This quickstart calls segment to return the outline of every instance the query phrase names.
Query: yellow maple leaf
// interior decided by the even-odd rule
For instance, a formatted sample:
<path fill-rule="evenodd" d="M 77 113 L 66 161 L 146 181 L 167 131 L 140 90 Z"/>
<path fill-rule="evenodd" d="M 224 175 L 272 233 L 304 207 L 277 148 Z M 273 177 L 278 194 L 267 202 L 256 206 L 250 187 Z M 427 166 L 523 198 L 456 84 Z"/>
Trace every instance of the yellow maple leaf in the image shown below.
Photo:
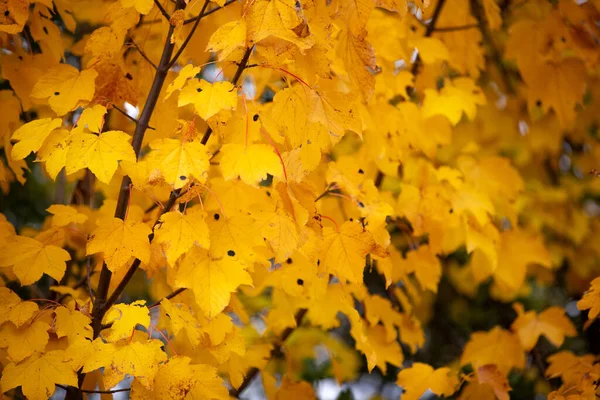
<path fill-rule="evenodd" d="M 57 115 L 61 116 L 92 100 L 95 90 L 95 79 L 98 74 L 95 70 L 91 69 L 80 71 L 74 67 L 66 64 L 61 64 L 49 70 L 35 85 L 30 95 L 33 99 L 48 99 L 48 103 Z"/>
<path fill-rule="evenodd" d="M 476 372 L 478 385 L 491 387 L 496 399 L 501 400 L 507 400 L 511 399 L 508 392 L 512 389 L 505 374 L 498 370 L 496 365 L 485 365 L 478 368 Z M 465 400 L 472 398 L 484 398 L 482 397 L 475 397 L 465 396 Z"/>
<path fill-rule="evenodd" d="M 585 292 L 582 298 L 577 303 L 577 307 L 581 310 L 589 310 L 588 315 L 589 320 L 594 320 L 600 313 L 600 276 L 591 281 L 589 290 Z"/>
<path fill-rule="evenodd" d="M 54 204 L 46 210 L 53 215 L 52 221 L 52 225 L 56 227 L 63 227 L 68 225 L 72 223 L 82 224 L 88 219 L 87 215 L 80 213 L 73 207 L 59 204 Z"/>
<path fill-rule="evenodd" d="M 70 136 L 68 142 L 69 149 L 67 154 L 65 166 L 67 174 L 71 174 L 79 170 L 87 167 L 92 171 L 101 182 L 108 184 L 116 171 L 119 160 L 134 161 L 137 159 L 135 153 L 128 141 L 132 138 L 127 133 L 120 131 L 109 131 L 98 135 L 87 133 L 76 133 Z"/>
<path fill-rule="evenodd" d="M 210 83 L 202 79 L 198 80 L 195 79 L 190 81 L 184 86 L 179 95 L 178 106 L 181 107 L 189 104 L 193 104 L 198 115 L 205 120 L 224 110 L 234 110 L 237 106 L 237 92 L 234 87 L 230 82 L 224 81 Z"/>
<path fill-rule="evenodd" d="M 506 375 L 513 368 L 522 369 L 525 365 L 524 351 L 517 336 L 506 330 L 504 330 L 499 327 L 495 327 L 488 332 L 474 332 L 465 347 L 460 362 L 461 365 L 471 364 L 475 368 L 486 365 L 495 364 L 502 373 Z M 497 355 L 502 353 L 503 357 Z"/>
<path fill-rule="evenodd" d="M 144 340 L 134 337 L 134 341 L 127 343 L 105 343 L 100 339 L 96 339 L 93 343 L 92 349 L 84 360 L 82 372 L 87 373 L 101 368 L 105 368 L 104 377 L 104 384 L 109 387 L 113 387 L 124 378 L 125 374 L 136 378 L 141 385 L 147 388 L 151 388 L 160 364 L 168 358 L 162 349 L 163 343 L 159 340 L 154 339 L 148 340 Z"/>
<path fill-rule="evenodd" d="M 423 288 L 430 290 L 435 293 L 437 290 L 438 284 L 441 277 L 442 271 L 441 265 L 439 260 L 435 255 L 429 246 L 420 246 L 417 250 L 407 252 L 406 257 L 401 264 L 402 268 L 408 273 L 415 273 L 415 276 Z"/>
<path fill-rule="evenodd" d="M 406 368 L 400 371 L 397 378 L 397 384 L 404 388 L 403 398 L 407 400 L 418 400 L 428 390 L 439 396 L 449 396 L 453 394 L 458 383 L 457 377 L 450 376 L 450 369 L 445 367 L 434 370 L 430 365 L 422 363 L 416 362 L 410 368 Z"/>
<path fill-rule="evenodd" d="M 33 321 L 18 328 L 11 324 L 5 324 L 0 331 L 0 348 L 6 348 L 11 361 L 20 362 L 26 358 L 37 352 L 44 352 L 49 339 L 49 334 L 50 326 L 45 322 L 39 319 Z"/>
<path fill-rule="evenodd" d="M 125 222 L 118 218 L 103 218 L 97 221 L 97 227 L 91 234 L 87 244 L 87 255 L 102 252 L 104 256 L 104 260 L 111 271 L 116 271 L 130 260 L 131 257 L 136 257 L 143 263 L 148 263 L 150 259 L 150 245 L 148 237 L 152 231 L 148 226 L 141 222 L 129 221 Z"/>
<path fill-rule="evenodd" d="M 68 308 L 69 307 L 58 307 L 55 309 L 56 323 L 56 333 L 59 338 L 66 336 L 71 344 L 72 343 L 83 338 L 91 339 L 93 334 L 92 329 L 90 325 L 91 319 L 80 311 Z"/>
<path fill-rule="evenodd" d="M 379 250 L 377 245 L 369 232 L 364 229 L 358 222 L 352 222 L 348 221 L 341 226 L 339 232 L 331 228 L 325 228 L 323 231 L 324 238 L 322 249 L 324 255 L 321 260 L 324 267 L 342 281 L 346 281 L 359 284 L 363 282 L 363 273 L 365 266 L 366 255 L 373 251 L 386 252 L 383 250 Z"/>
<path fill-rule="evenodd" d="M 177 76 L 169 85 L 166 90 L 165 100 L 169 98 L 174 92 L 182 89 L 189 79 L 194 77 L 201 71 L 201 67 L 196 67 L 191 64 L 188 64 L 182 68 Z"/>
<path fill-rule="evenodd" d="M 120 0 L 121 5 L 125 8 L 134 7 L 136 11 L 142 14 L 148 14 L 152 9 L 154 5 L 154 0 Z"/>
<path fill-rule="evenodd" d="M 205 215 L 203 211 L 195 208 L 187 209 L 187 213 L 183 214 L 178 211 L 173 211 L 163 214 L 160 219 L 161 224 L 155 231 L 155 241 L 161 244 L 166 250 L 166 257 L 170 265 L 174 266 L 178 258 L 194 246 L 199 246 L 206 249 L 209 249 L 210 241 L 208 227 L 204 219 Z"/>
<path fill-rule="evenodd" d="M 565 314 L 564 308 L 556 306 L 548 308 L 539 314 L 534 311 L 524 312 L 523 304 L 517 303 L 512 306 L 519 315 L 510 328 L 518 334 L 524 350 L 529 351 L 535 346 L 540 336 L 543 335 L 555 346 L 560 347 L 564 341 L 565 336 L 574 336 L 578 333 L 574 325 Z"/>
<path fill-rule="evenodd" d="M 345 31 L 340 34 L 338 45 L 338 51 L 353 82 L 362 94 L 365 101 L 368 102 L 374 91 L 375 85 L 375 78 L 374 73 L 378 68 L 376 64 L 375 52 L 372 46 L 366 39 L 366 31 L 360 32 L 356 35 L 349 31 Z"/>
<path fill-rule="evenodd" d="M 195 179 L 201 183 L 205 182 L 208 176 L 209 160 L 206 147 L 198 141 L 189 141 L 187 142 L 176 139 L 165 138 L 163 139 L 158 139 L 150 143 L 151 151 L 146 159 L 149 165 L 159 170 L 166 182 L 173 186 L 176 189 L 181 188 L 193 179 Z"/>
<path fill-rule="evenodd" d="M 223 154 L 220 164 L 224 179 L 229 180 L 239 177 L 241 180 L 249 185 L 258 186 L 261 180 L 266 179 L 268 174 L 280 178 L 284 175 L 281 161 L 271 146 L 264 144 L 254 144 L 246 146 L 241 144 L 227 144 L 222 147 L 221 151 Z"/>
<path fill-rule="evenodd" d="M 48 174 L 54 180 L 58 174 L 66 164 L 67 156 L 69 149 L 68 143 L 71 132 L 65 129 L 57 129 L 52 132 L 45 141 L 44 143 L 37 153 L 39 159 L 45 162 L 45 167 Z"/>
<path fill-rule="evenodd" d="M 527 83 L 529 89 L 528 94 L 528 103 L 530 108 L 539 107 L 546 113 L 552 108 L 555 112 L 560 124 L 564 128 L 568 127 L 575 121 L 576 115 L 576 105 L 583 103 L 583 97 L 586 87 L 586 82 L 585 80 L 586 72 L 584 64 L 579 60 L 574 58 L 570 58 L 558 63 L 551 62 L 538 65 L 536 72 Z"/>
<path fill-rule="evenodd" d="M 65 351 L 61 350 L 55 350 L 34 356 L 17 365 L 13 363 L 8 364 L 3 371 L 1 382 L 3 391 L 7 391 L 21 385 L 23 393 L 28 399 L 35 400 L 45 400 L 51 397 L 55 390 L 55 385 L 59 384 L 76 387 L 78 383 L 76 373 L 68 362 Z"/>
<path fill-rule="evenodd" d="M 210 254 L 215 258 L 224 258 L 231 250 L 241 260 L 249 265 L 257 260 L 257 255 L 254 247 L 265 245 L 261 236 L 256 235 L 256 226 L 253 218 L 242 212 L 235 214 L 226 216 L 219 213 L 214 213 L 212 217 L 207 220 L 211 237 Z"/>
<path fill-rule="evenodd" d="M 257 0 L 249 4 L 246 16 L 247 30 L 247 40 L 249 45 L 255 44 L 271 36 L 290 42 L 302 49 L 308 49 L 311 45 L 311 36 L 304 37 L 298 33 L 302 27 L 306 24 L 301 16 L 300 11 L 296 9 L 295 4 L 292 0 Z"/>
<path fill-rule="evenodd" d="M 471 78 L 461 77 L 451 81 L 446 80 L 443 88 L 439 91 L 432 89 L 425 89 L 425 97 L 422 108 L 422 113 L 425 118 L 435 115 L 445 115 L 451 123 L 455 126 L 460 121 L 464 112 L 469 119 L 473 120 L 476 114 L 477 106 L 486 104 L 486 99 L 481 89 L 477 87 Z"/>
<path fill-rule="evenodd" d="M 200 342 L 203 333 L 201 329 L 198 321 L 192 313 L 191 308 L 185 304 L 177 303 L 173 303 L 167 299 L 163 299 L 161 302 L 161 306 L 170 321 L 171 330 L 175 336 L 182 330 L 185 332 L 188 339 L 193 347 L 197 346 Z"/>
<path fill-rule="evenodd" d="M 222 25 L 212 34 L 206 47 L 206 51 L 216 52 L 221 60 L 226 58 L 238 48 L 244 46 L 246 39 L 247 26 L 246 22 L 243 18 L 242 20 L 231 21 Z"/>
<path fill-rule="evenodd" d="M 217 375 L 218 369 L 212 366 L 200 364 L 196 365 L 190 365 L 191 359 L 188 357 L 176 356 L 170 358 L 166 363 L 161 364 L 154 378 L 154 382 L 150 390 L 135 380 L 132 385 L 130 394 L 132 400 L 142 400 L 151 398 L 162 399 L 174 399 L 181 398 L 182 393 L 187 397 L 196 399 L 217 400 L 228 400 L 230 397 L 222 379 Z"/>
<path fill-rule="evenodd" d="M 0 10 L 1 10 L 0 17 L 0 31 L 10 34 L 16 34 L 22 31 L 24 26 L 28 19 L 29 15 L 29 1 L 25 0 L 20 0 L 18 1 L 6 1 L 2 3 Z"/>
<path fill-rule="evenodd" d="M 62 125 L 62 120 L 59 118 L 42 118 L 23 125 L 13 133 L 12 140 L 19 140 L 13 147 L 11 154 L 11 157 L 15 160 L 20 160 L 26 157 L 32 152 L 38 151 L 43 146 L 44 142 L 53 131 Z"/>
<path fill-rule="evenodd" d="M 66 262 L 72 258 L 66 250 L 54 245 L 45 245 L 39 241 L 34 239 L 22 236 L 15 236 L 7 242 L 0 252 L 0 266 L 7 267 L 11 266 L 14 273 L 19 279 L 22 286 L 31 285 L 41 278 L 44 273 L 59 281 L 63 278 L 66 266 Z"/>
<path fill-rule="evenodd" d="M 207 251 L 198 247 L 193 247 L 181 262 L 175 280 L 177 287 L 192 288 L 198 305 L 209 319 L 213 318 L 229 304 L 231 293 L 236 291 L 240 285 L 252 285 L 252 279 L 236 255 L 234 251 L 230 250 L 227 255 L 220 259 L 213 259 Z"/>
<path fill-rule="evenodd" d="M 83 128 L 87 128 L 90 132 L 100 133 L 104 124 L 107 111 L 106 107 L 97 104 L 90 107 L 88 107 L 82 112 L 77 121 L 77 127 L 73 130 L 76 131 L 83 130 Z"/>
<path fill-rule="evenodd" d="M 149 311 L 144 300 L 140 300 L 127 304 L 118 304 L 111 307 L 104 317 L 103 324 L 112 324 L 107 334 L 103 335 L 108 341 L 115 342 L 119 340 L 131 337 L 133 331 L 136 326 L 140 325 L 147 329 L 150 324 L 150 316 Z"/>
<path fill-rule="evenodd" d="M 38 305 L 31 301 L 21 301 L 18 295 L 11 290 L 5 287 L 0 287 L 0 325 L 7 321 L 11 322 L 18 328 L 30 320 L 39 309 Z"/>

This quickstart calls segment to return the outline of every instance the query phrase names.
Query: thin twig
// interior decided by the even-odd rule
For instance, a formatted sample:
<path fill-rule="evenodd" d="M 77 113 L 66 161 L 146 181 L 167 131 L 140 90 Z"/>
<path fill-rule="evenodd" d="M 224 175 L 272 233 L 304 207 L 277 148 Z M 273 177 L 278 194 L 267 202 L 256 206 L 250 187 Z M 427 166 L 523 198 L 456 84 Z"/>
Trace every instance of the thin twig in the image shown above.
<path fill-rule="evenodd" d="M 118 111 L 128 119 L 133 122 L 133 123 L 138 124 L 138 120 L 129 115 L 126 111 L 115 105 L 116 104 L 111 103 L 111 107 Z M 148 126 L 147 129 L 154 130 L 155 130 L 155 128 Z"/>
<path fill-rule="evenodd" d="M 155 5 L 158 7 L 161 13 L 167 21 L 168 22 L 170 22 L 171 17 L 164 7 L 162 5 L 158 0 L 154 0 Z"/>
<path fill-rule="evenodd" d="M 69 390 L 67 389 L 72 388 L 82 393 L 99 394 L 110 394 L 124 392 L 132 390 L 129 388 L 120 389 L 106 390 L 93 390 L 81 389 L 67 386 L 59 384 L 56 384 L 56 386 L 64 390 Z"/>
<path fill-rule="evenodd" d="M 236 0 L 228 0 L 223 4 L 225 5 L 203 12 L 205 13 L 200 13 L 198 16 L 187 19 L 184 21 L 184 25 L 191 23 L 195 21 L 199 18 L 203 18 L 227 6 L 236 2 L 238 1 Z"/>
<path fill-rule="evenodd" d="M 145 60 L 146 60 L 156 71 L 158 67 L 156 65 L 145 53 L 139 46 L 131 37 L 130 40 L 131 43 Z"/>
<path fill-rule="evenodd" d="M 177 52 L 168 65 L 169 70 L 177 61 L 179 57 L 183 52 L 187 46 L 189 42 L 193 36 L 201 20 L 204 16 L 204 13 L 209 4 L 210 0 L 206 0 L 199 15 L 190 31 L 188 35 L 180 47 Z"/>
<path fill-rule="evenodd" d="M 479 28 L 481 24 L 477 23 L 472 23 L 474 24 L 469 24 L 460 26 L 442 27 L 436 27 L 433 32 L 452 32 L 457 31 L 466 30 L 474 28 Z"/>
<path fill-rule="evenodd" d="M 179 288 L 163 298 L 149 306 L 149 308 L 153 308 L 161 304 L 162 301 L 166 299 L 169 300 L 175 297 L 187 289 L 188 288 Z"/>

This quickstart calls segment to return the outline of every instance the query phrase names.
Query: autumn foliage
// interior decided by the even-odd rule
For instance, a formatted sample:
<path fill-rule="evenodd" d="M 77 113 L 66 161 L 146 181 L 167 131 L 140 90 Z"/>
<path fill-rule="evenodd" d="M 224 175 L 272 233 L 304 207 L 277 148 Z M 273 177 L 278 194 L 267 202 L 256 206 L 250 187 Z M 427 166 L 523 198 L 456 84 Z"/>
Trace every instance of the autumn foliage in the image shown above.
<path fill-rule="evenodd" d="M 0 0 L 0 276 L 0 388 L 10 398 L 46 399 L 54 394 L 76 400 L 93 393 L 127 395 L 133 399 L 328 399 L 320 384 L 328 380 L 343 386 L 332 397 L 352 398 L 352 383 L 369 374 L 381 382 L 374 394 L 417 400 L 424 394 L 468 400 L 532 398 L 538 393 L 554 400 L 595 399 L 600 396 L 600 329 L 595 321 L 600 313 L 600 174 L 600 79 L 600 2 L 593 0 Z"/>

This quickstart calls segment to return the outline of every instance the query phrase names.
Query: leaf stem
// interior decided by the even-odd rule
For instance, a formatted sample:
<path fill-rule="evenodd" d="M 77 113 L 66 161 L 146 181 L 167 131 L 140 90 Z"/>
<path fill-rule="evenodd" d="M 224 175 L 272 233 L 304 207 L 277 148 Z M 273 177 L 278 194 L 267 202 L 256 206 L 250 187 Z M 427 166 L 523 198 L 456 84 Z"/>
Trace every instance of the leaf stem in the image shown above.
<path fill-rule="evenodd" d="M 199 16 L 196 20 L 188 35 L 180 47 L 175 55 L 169 63 L 167 69 L 170 69 L 176 62 L 187 46 L 189 42 L 193 36 L 201 20 L 204 16 L 204 13 L 209 4 L 210 0 L 206 0 L 203 6 Z M 170 41 L 171 34 L 168 39 Z"/>

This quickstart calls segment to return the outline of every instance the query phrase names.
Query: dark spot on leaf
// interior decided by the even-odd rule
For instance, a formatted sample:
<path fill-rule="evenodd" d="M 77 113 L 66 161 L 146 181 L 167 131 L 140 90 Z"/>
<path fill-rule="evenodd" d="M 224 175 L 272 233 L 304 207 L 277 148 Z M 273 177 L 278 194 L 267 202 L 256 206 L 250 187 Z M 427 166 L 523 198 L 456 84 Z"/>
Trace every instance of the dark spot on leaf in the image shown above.
<path fill-rule="evenodd" d="M 317 266 L 320 266 L 320 259 L 318 259 L 317 262 Z"/>
<path fill-rule="evenodd" d="M 128 73 L 125 75 L 126 79 L 131 80 L 133 79 L 133 76 L 129 73 Z"/>
<path fill-rule="evenodd" d="M 220 219 L 220 215 L 217 213 L 215 213 L 213 217 L 214 217 L 215 220 L 219 220 Z"/>
<path fill-rule="evenodd" d="M 257 121 L 259 119 L 259 115 L 257 114 L 256 113 L 253 117 L 253 121 Z"/>
<path fill-rule="evenodd" d="M 303 279 L 299 279 L 301 278 L 297 279 L 297 284 L 301 286 L 303 286 L 304 282 Z"/>
<path fill-rule="evenodd" d="M 290 258 L 289 257 L 286 261 L 287 264 L 291 264 L 292 263 L 292 259 Z"/>
<path fill-rule="evenodd" d="M 48 30 L 47 27 L 43 27 L 43 30 L 45 34 L 48 34 Z"/>
<path fill-rule="evenodd" d="M 197 88 L 197 92 L 202 92 L 202 88 Z"/>
<path fill-rule="evenodd" d="M 566 38 L 563 36 L 562 35 L 560 39 L 562 43 L 566 43 Z"/>
<path fill-rule="evenodd" d="M 537 107 L 541 107 L 542 103 L 542 102 L 541 100 L 537 100 L 535 104 L 536 104 Z"/>
<path fill-rule="evenodd" d="M 10 15 L 10 11 L 8 10 L 7 9 L 4 13 L 4 16 L 7 17 Z"/>
<path fill-rule="evenodd" d="M 417 30 L 417 28 L 414 24 L 410 26 L 410 30 L 413 32 L 416 32 Z"/>
<path fill-rule="evenodd" d="M 364 174 L 364 170 L 363 169 L 359 169 L 358 172 L 360 174 Z"/>
<path fill-rule="evenodd" d="M 228 250 L 227 255 L 231 257 L 235 256 L 235 252 L 232 250 Z"/>
<path fill-rule="evenodd" d="M 352 218 L 350 218 L 349 221 L 352 222 L 355 220 Z"/>
<path fill-rule="evenodd" d="M 56 91 L 58 92 L 54 92 L 55 97 L 56 96 L 60 95 L 60 92 Z"/>
<path fill-rule="evenodd" d="M 188 178 L 184 175 L 182 175 L 178 178 L 180 178 L 180 180 L 185 180 Z"/>
<path fill-rule="evenodd" d="M 363 203 L 360 201 L 358 201 L 358 206 L 362 208 L 364 208 L 364 203 Z"/>
<path fill-rule="evenodd" d="M 454 211 L 453 208 L 450 208 L 449 212 L 451 215 Z"/>
<path fill-rule="evenodd" d="M 270 197 L 271 197 L 271 195 L 270 191 L 266 191 L 267 196 Z"/>

